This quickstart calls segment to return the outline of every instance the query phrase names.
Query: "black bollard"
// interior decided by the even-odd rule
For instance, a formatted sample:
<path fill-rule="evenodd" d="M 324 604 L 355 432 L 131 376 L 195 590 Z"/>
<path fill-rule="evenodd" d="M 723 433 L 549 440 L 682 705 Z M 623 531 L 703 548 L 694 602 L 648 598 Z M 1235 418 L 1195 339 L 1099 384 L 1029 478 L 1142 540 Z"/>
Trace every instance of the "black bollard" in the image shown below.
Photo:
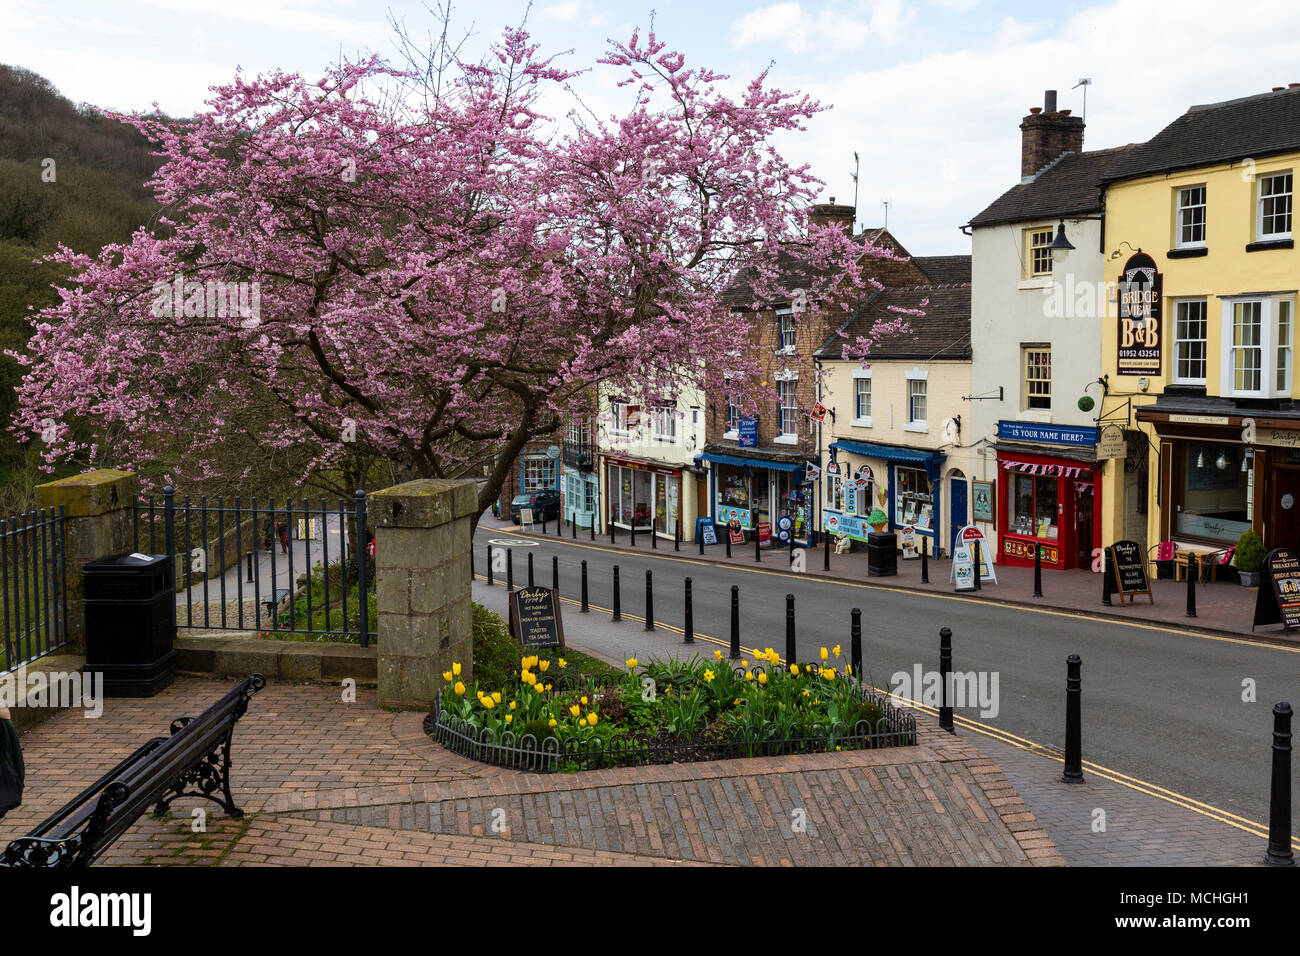
<path fill-rule="evenodd" d="M 739 598 L 739 589 L 738 585 L 731 585 L 730 646 L 730 659 L 735 660 L 740 658 Z"/>
<path fill-rule="evenodd" d="M 823 570 L 829 572 L 831 569 L 830 564 L 831 542 L 831 535 L 827 532 L 822 532 L 823 536 L 823 549 L 824 553 L 823 558 Z"/>
<path fill-rule="evenodd" d="M 1041 547 L 1035 542 L 1034 546 L 1035 550 L 1034 557 L 1034 584 L 1033 597 L 1042 598 L 1042 572 Z"/>
<path fill-rule="evenodd" d="M 1085 782 L 1082 770 L 1081 747 L 1081 658 L 1076 654 L 1071 654 L 1067 659 L 1067 688 L 1066 743 L 1062 781 L 1068 784 L 1080 784 Z"/>
<path fill-rule="evenodd" d="M 492 546 L 489 544 L 487 547 L 487 573 L 486 582 L 488 586 L 493 586 L 493 579 Z"/>
<path fill-rule="evenodd" d="M 253 556 L 253 552 L 246 552 L 246 571 L 247 575 L 246 579 L 246 583 L 254 583 Z"/>
<path fill-rule="evenodd" d="M 471 564 L 471 581 L 476 575 L 476 564 L 475 557 L 473 549 L 471 544 L 470 554 Z"/>
<path fill-rule="evenodd" d="M 793 568 L 794 564 L 795 540 L 793 530 L 790 532 L 789 543 L 789 567 Z"/>
<path fill-rule="evenodd" d="M 972 542 L 973 550 L 973 560 L 974 590 L 981 590 L 981 555 L 980 542 L 977 540 Z"/>
<path fill-rule="evenodd" d="M 612 621 L 621 621 L 620 588 L 619 565 L 613 565 L 613 584 Z"/>
<path fill-rule="evenodd" d="M 787 593 L 786 600 L 786 664 L 797 664 L 796 647 L 795 610 L 795 596 Z"/>
<path fill-rule="evenodd" d="M 571 528 L 571 538 L 576 540 L 576 511 L 571 516 L 570 520 Z"/>
<path fill-rule="evenodd" d="M 530 589 L 535 587 L 534 572 L 534 559 L 533 552 L 530 550 L 527 555 L 527 576 L 528 586 Z"/>
<path fill-rule="evenodd" d="M 655 630 L 653 599 L 652 571 L 648 569 L 645 573 L 645 630 L 650 631 Z"/>
<path fill-rule="evenodd" d="M 680 552 L 681 533 L 680 524 L 674 527 L 674 552 Z"/>
<path fill-rule="evenodd" d="M 508 591 L 514 589 L 513 582 L 513 557 L 511 548 L 507 546 L 507 585 Z"/>
<path fill-rule="evenodd" d="M 596 531 L 595 527 L 596 521 L 596 517 L 593 511 L 591 517 L 589 527 L 590 539 L 593 543 L 596 539 Z"/>
<path fill-rule="evenodd" d="M 725 536 L 726 546 L 726 556 L 729 560 L 732 556 L 731 538 L 729 529 L 728 528 Z"/>
<path fill-rule="evenodd" d="M 581 561 L 581 606 L 580 610 L 584 613 L 589 612 L 589 598 L 588 587 L 587 562 L 585 559 Z"/>
<path fill-rule="evenodd" d="M 1189 552 L 1188 556 L 1186 573 L 1187 577 L 1186 617 L 1197 617 L 1196 602 L 1196 579 L 1199 573 L 1199 555 Z"/>
<path fill-rule="evenodd" d="M 930 584 L 928 569 L 928 537 L 923 536 L 921 540 L 921 583 L 926 584 Z"/>
<path fill-rule="evenodd" d="M 609 522 L 609 526 L 610 538 L 611 544 L 616 544 L 616 527 L 614 521 L 611 519 Z"/>
<path fill-rule="evenodd" d="M 854 675 L 860 686 L 862 678 L 861 674 L 862 668 L 861 614 L 861 610 L 855 607 L 851 609 L 850 648 L 851 655 L 850 659 Z"/>
<path fill-rule="evenodd" d="M 698 554 L 703 557 L 704 554 L 704 540 L 703 527 L 698 525 L 697 526 L 696 535 L 697 533 Z"/>
<path fill-rule="evenodd" d="M 692 578 L 686 577 L 684 581 L 685 592 L 684 605 L 684 644 L 694 644 L 693 627 Z"/>
<path fill-rule="evenodd" d="M 631 547 L 636 548 L 636 530 L 635 519 L 634 517 L 630 524 L 630 539 Z"/>
<path fill-rule="evenodd" d="M 544 510 L 542 513 L 542 533 L 543 535 L 547 534 L 547 518 Z"/>
<path fill-rule="evenodd" d="M 655 530 L 652 525 L 650 536 L 652 544 L 652 549 L 657 549 L 657 542 L 658 534 Z"/>
<path fill-rule="evenodd" d="M 757 526 L 757 522 L 755 522 L 754 536 L 755 552 L 755 562 L 761 562 L 761 544 L 759 532 Z"/>
<path fill-rule="evenodd" d="M 558 557 L 553 555 L 552 560 L 552 574 L 553 582 L 552 587 L 557 593 L 559 590 L 559 580 Z"/>
<path fill-rule="evenodd" d="M 1110 574 L 1106 565 L 1107 559 L 1106 549 L 1103 547 L 1101 555 L 1101 573 L 1103 581 L 1103 589 L 1102 602 L 1103 606 L 1112 606 Z"/>
<path fill-rule="evenodd" d="M 948 696 L 952 666 L 952 633 L 949 627 L 945 626 L 940 628 L 940 661 L 941 705 L 939 711 L 939 724 L 941 729 L 955 734 L 952 702 Z"/>
<path fill-rule="evenodd" d="M 1295 862 L 1291 842 L 1291 731 L 1292 709 L 1289 702 L 1282 701 L 1276 704 L 1273 710 L 1274 722 L 1272 751 L 1273 755 L 1270 800 L 1269 839 L 1265 862 L 1279 866 L 1294 866 Z"/>

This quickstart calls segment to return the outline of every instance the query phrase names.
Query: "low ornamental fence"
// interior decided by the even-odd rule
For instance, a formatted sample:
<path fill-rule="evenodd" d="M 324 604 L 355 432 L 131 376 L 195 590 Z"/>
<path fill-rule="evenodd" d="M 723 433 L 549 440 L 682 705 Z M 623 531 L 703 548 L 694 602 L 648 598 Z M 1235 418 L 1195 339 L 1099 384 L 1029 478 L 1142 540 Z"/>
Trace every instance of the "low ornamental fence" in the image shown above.
<path fill-rule="evenodd" d="M 160 497 L 135 495 L 133 530 L 135 551 L 171 555 L 176 558 L 177 627 L 206 629 L 281 630 L 322 639 L 358 641 L 365 648 L 376 636 L 367 594 L 374 591 L 364 492 L 358 491 L 353 499 L 340 498 L 332 507 L 323 496 L 317 504 L 305 498 L 299 504 L 235 496 L 178 500 L 169 486 Z"/>
<path fill-rule="evenodd" d="M 442 692 L 438 692 L 426 726 L 434 741 L 462 756 L 501 767 L 536 772 L 576 771 L 653 764 L 666 764 L 764 756 L 775 756 L 916 745 L 918 739 L 915 715 L 894 706 L 886 697 L 864 692 L 863 699 L 877 705 L 884 715 L 876 721 L 860 720 L 851 726 L 843 722 L 790 725 L 783 734 L 771 723 L 760 729 L 745 727 L 719 732 L 649 734 L 617 732 L 607 737 L 570 738 L 563 740 L 548 736 L 539 741 L 533 734 L 497 733 L 488 728 L 480 728 L 441 709 Z M 577 685 L 553 688 L 551 696 L 559 695 Z M 585 686 L 597 688 L 608 684 L 597 680 Z M 503 694 L 514 685 L 504 685 Z"/>
<path fill-rule="evenodd" d="M 3 627 L 3 655 L 0 659 L 0 672 L 13 670 L 68 643 L 67 625 L 68 609 L 64 584 L 66 571 L 66 538 L 63 509 L 61 505 L 57 510 L 48 508 L 0 519 L 0 623 Z"/>

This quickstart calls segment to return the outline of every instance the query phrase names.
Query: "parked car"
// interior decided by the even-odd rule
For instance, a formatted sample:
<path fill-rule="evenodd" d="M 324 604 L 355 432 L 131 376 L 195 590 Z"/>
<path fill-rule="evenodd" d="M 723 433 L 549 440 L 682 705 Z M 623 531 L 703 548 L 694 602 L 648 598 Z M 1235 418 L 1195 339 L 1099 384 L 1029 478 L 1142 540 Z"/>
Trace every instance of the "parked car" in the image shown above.
<path fill-rule="evenodd" d="M 510 507 L 510 518 L 516 524 L 521 524 L 521 508 L 532 508 L 534 521 L 558 519 L 560 515 L 561 501 L 560 491 L 552 489 L 548 489 L 535 492 L 518 494 L 512 499 Z"/>

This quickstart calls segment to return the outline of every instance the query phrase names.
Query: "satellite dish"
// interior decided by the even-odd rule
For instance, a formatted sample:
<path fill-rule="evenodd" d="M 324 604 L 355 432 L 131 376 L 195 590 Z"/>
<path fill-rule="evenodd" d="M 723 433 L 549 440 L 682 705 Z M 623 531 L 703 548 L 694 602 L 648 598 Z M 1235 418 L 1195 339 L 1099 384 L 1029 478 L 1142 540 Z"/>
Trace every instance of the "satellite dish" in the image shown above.
<path fill-rule="evenodd" d="M 550 445 L 546 450 L 547 456 L 552 459 L 557 459 L 560 457 L 561 451 L 559 447 L 555 445 Z"/>

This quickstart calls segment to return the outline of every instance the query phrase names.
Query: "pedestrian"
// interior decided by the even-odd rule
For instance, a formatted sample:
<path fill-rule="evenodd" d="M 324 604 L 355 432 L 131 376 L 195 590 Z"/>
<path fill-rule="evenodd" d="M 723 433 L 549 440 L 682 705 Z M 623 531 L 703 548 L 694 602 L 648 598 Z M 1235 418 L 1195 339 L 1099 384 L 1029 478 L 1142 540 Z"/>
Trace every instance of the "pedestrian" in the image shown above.
<path fill-rule="evenodd" d="M 18 731 L 11 721 L 11 713 L 8 707 L 0 705 L 0 818 L 10 810 L 21 805 L 25 779 L 25 771 Z"/>
<path fill-rule="evenodd" d="M 278 534 L 281 547 L 282 554 L 287 554 L 289 546 L 289 529 L 287 523 L 277 523 Z"/>

